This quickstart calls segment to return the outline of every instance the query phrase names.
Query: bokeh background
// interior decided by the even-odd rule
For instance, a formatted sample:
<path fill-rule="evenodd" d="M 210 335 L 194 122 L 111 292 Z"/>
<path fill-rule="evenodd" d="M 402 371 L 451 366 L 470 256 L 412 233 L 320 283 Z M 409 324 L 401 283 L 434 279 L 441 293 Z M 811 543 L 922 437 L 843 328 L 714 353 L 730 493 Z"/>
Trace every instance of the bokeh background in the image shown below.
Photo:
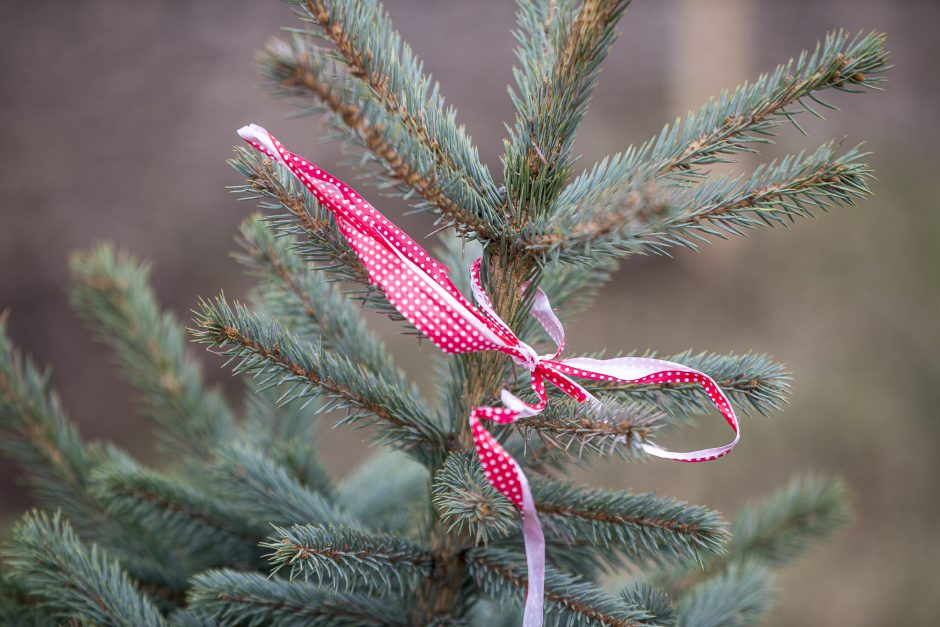
<path fill-rule="evenodd" d="M 787 129 L 766 158 L 844 137 L 847 145 L 865 141 L 878 176 L 873 200 L 811 220 L 666 258 L 630 258 L 594 306 L 570 329 L 570 346 L 583 350 L 653 348 L 669 353 L 686 349 L 771 352 L 794 371 L 793 401 L 783 414 L 745 419 L 743 445 L 719 463 L 690 466 L 658 461 L 637 465 L 614 462 L 597 465 L 585 479 L 605 486 L 658 491 L 735 513 L 744 501 L 774 489 L 802 470 L 844 475 L 854 493 L 856 521 L 835 539 L 785 571 L 775 625 L 940 625 L 939 543 L 936 522 L 940 513 L 940 384 L 940 286 L 940 187 L 937 120 L 940 4 L 934 1 L 802 0 L 783 2 L 752 0 L 636 0 L 626 14 L 577 144 L 582 166 L 655 134 L 660 127 L 724 87 L 731 87 L 814 45 L 830 29 L 885 30 L 895 65 L 885 92 L 832 98 L 844 111 L 807 124 L 811 138 Z M 186 321 L 198 295 L 244 295 L 249 284 L 229 257 L 237 224 L 253 209 L 229 196 L 224 188 L 239 181 L 224 161 L 237 139 L 233 130 L 249 120 L 263 124 L 321 163 L 341 160 L 337 145 L 318 143 L 321 127 L 314 119 L 287 119 L 287 106 L 264 95 L 252 62 L 256 49 L 294 18 L 278 0 L 125 2 L 120 1 L 5 2 L 0 30 L 0 308 L 9 308 L 11 336 L 39 362 L 54 365 L 52 380 L 85 438 L 113 440 L 156 464 L 151 435 L 109 355 L 94 341 L 66 304 L 68 252 L 108 239 L 154 263 L 155 288 L 164 304 Z M 498 174 L 503 125 L 513 114 L 505 86 L 511 79 L 514 7 L 508 0 L 471 3 L 389 0 L 386 5 L 401 32 L 436 76 L 494 172 Z M 419 348 L 393 326 L 376 319 L 401 365 L 426 387 L 433 347 Z M 369 451 L 362 432 L 327 432 L 329 468 L 342 475 Z M 0 520 L 8 521 L 29 504 L 10 464 L 0 464 Z M 383 209 L 415 233 L 431 231 L 430 216 L 401 217 L 402 203 L 388 199 Z M 206 376 L 236 397 L 240 385 L 206 355 Z M 717 441 L 727 435 L 706 421 L 689 439 Z"/>

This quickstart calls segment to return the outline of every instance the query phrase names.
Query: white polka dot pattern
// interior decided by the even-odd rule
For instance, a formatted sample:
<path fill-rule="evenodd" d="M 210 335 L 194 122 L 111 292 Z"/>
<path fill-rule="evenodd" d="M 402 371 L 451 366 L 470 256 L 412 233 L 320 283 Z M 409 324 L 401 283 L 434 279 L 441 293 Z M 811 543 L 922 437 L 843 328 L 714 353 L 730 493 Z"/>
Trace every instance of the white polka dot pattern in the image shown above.
<path fill-rule="evenodd" d="M 458 353 L 488 350 L 499 350 L 513 354 L 518 341 L 508 330 L 496 326 L 464 297 L 448 278 L 448 269 L 429 255 L 425 250 L 344 183 L 313 163 L 289 151 L 276 139 L 260 127 L 250 125 L 240 130 L 239 134 L 256 149 L 287 167 L 321 204 L 332 212 L 339 228 L 364 265 L 372 282 L 382 288 L 390 302 L 420 331 L 442 350 L 449 353 Z"/>
<path fill-rule="evenodd" d="M 390 303 L 437 347 L 450 354 L 494 350 L 508 354 L 516 364 L 529 370 L 531 386 L 538 400 L 531 404 L 504 390 L 501 397 L 505 407 L 480 407 L 473 409 L 469 418 L 475 449 L 488 482 L 521 510 L 529 571 L 529 583 L 524 625 L 540 625 L 544 574 L 544 542 L 526 477 L 518 464 L 483 426 L 482 419 L 504 425 L 540 413 L 547 404 L 546 380 L 579 402 L 601 402 L 574 381 L 572 377 L 640 385 L 699 384 L 736 434 L 733 441 L 725 446 L 686 453 L 669 452 L 648 441 L 636 444 L 651 455 L 687 462 L 714 460 L 730 452 L 740 439 L 740 431 L 735 412 L 719 386 L 705 374 L 673 362 L 633 357 L 602 360 L 583 358 L 557 360 L 565 345 L 565 332 L 543 291 L 537 289 L 531 312 L 558 346 L 554 354 L 539 356 L 531 346 L 520 340 L 496 313 L 481 283 L 479 258 L 471 265 L 471 285 L 478 308 L 473 306 L 450 281 L 447 268 L 430 256 L 425 250 L 343 182 L 307 160 L 291 152 L 264 129 L 253 124 L 240 129 L 238 134 L 256 149 L 287 167 L 294 175 L 334 217 L 338 228 L 364 265 L 371 282 L 381 287 Z"/>

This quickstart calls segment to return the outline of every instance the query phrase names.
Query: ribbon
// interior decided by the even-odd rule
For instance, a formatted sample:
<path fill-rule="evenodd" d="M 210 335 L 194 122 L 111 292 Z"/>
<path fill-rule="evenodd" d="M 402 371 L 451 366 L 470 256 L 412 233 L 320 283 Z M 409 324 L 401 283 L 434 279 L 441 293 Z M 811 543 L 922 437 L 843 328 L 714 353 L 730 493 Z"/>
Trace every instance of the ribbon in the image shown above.
<path fill-rule="evenodd" d="M 382 288 L 388 301 L 437 347 L 448 354 L 493 350 L 506 354 L 519 366 L 529 371 L 531 386 L 538 400 L 531 404 L 504 389 L 501 394 L 502 407 L 477 407 L 470 412 L 469 421 L 476 453 L 489 483 L 521 511 L 528 575 L 523 627 L 538 627 L 542 624 L 545 562 L 544 538 L 529 485 L 522 468 L 483 426 L 482 419 L 504 425 L 539 414 L 547 404 L 546 381 L 579 402 L 599 406 L 602 402 L 577 383 L 574 378 L 631 384 L 698 383 L 734 431 L 734 440 L 724 446 L 683 453 L 671 452 L 649 442 L 639 441 L 634 444 L 650 455 L 685 462 L 699 462 L 716 459 L 729 453 L 739 441 L 740 431 L 735 412 L 719 386 L 707 375 L 678 363 L 642 357 L 625 357 L 601 360 L 586 358 L 559 359 L 565 344 L 564 328 L 552 309 L 546 294 L 537 288 L 530 312 L 557 345 L 554 354 L 540 355 L 530 346 L 518 338 L 493 308 L 480 279 L 481 259 L 477 259 L 470 267 L 472 292 L 476 307 L 448 279 L 448 269 L 338 178 L 311 162 L 291 152 L 263 128 L 252 124 L 239 129 L 238 134 L 257 150 L 285 166 L 333 216 L 338 227 L 363 264 L 372 283 Z"/>

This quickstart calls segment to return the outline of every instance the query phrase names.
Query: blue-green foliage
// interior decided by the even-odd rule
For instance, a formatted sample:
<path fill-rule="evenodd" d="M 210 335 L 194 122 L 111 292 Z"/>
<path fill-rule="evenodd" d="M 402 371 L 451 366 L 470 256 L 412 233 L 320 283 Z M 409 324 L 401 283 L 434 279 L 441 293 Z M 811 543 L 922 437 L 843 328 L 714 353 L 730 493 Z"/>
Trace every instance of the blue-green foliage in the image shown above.
<path fill-rule="evenodd" d="M 367 596 L 332 593 L 300 581 L 290 582 L 254 573 L 245 573 L 228 570 L 212 570 L 199 575 L 193 579 L 187 602 L 192 614 L 215 625 L 230 627 L 276 625 L 281 627 L 334 626 L 402 626 L 406 624 L 402 610 L 394 602 L 375 599 Z"/>
<path fill-rule="evenodd" d="M 162 428 L 156 431 L 169 447 L 193 453 L 231 436 L 233 418 L 219 391 L 204 388 L 199 367 L 186 349 L 185 333 L 172 314 L 161 312 L 148 282 L 150 267 L 107 245 L 102 245 L 87 253 L 72 255 L 70 262 L 72 273 L 72 302 L 79 312 L 91 322 L 94 332 L 114 350 L 120 360 L 122 372 L 138 389 L 146 411 Z"/>
<path fill-rule="evenodd" d="M 330 2 L 290 0 L 303 20 L 320 24 L 323 32 L 299 33 L 290 41 L 271 44 L 261 59 L 262 68 L 277 90 L 290 96 L 315 96 L 313 111 L 327 110 L 340 137 L 359 152 L 369 155 L 380 165 L 379 173 L 386 182 L 409 198 L 415 197 L 417 207 L 433 209 L 459 228 L 488 234 L 503 220 L 493 205 L 498 198 L 496 186 L 464 128 L 456 122 L 456 110 L 446 105 L 436 82 L 423 71 L 423 64 L 395 30 L 381 3 L 344 0 Z M 332 40 L 337 53 L 322 48 L 323 40 Z"/>
<path fill-rule="evenodd" d="M 430 478 L 428 469 L 400 452 L 390 451 L 378 451 L 367 459 L 347 476 L 338 487 L 337 502 L 351 514 L 362 521 L 368 521 L 369 526 L 375 529 L 402 534 L 409 534 L 424 524 L 426 520 Z"/>
<path fill-rule="evenodd" d="M 473 454 L 466 418 L 474 405 L 496 402 L 501 386 L 527 394 L 528 379 L 505 357 L 438 356 L 435 404 L 426 403 L 366 323 L 357 301 L 402 321 L 338 231 L 331 215 L 283 167 L 241 148 L 230 163 L 246 181 L 232 191 L 259 203 L 264 215 L 251 217 L 241 226 L 238 258 L 257 282 L 248 307 L 222 297 L 198 303 L 190 334 L 247 379 L 242 412 L 233 411 L 219 392 L 207 387 L 183 327 L 155 301 L 147 265 L 106 245 L 72 257 L 72 301 L 98 337 L 113 349 L 163 447 L 159 468 L 147 467 L 112 447 L 83 442 L 41 370 L 14 349 L 0 314 L 0 451 L 18 463 L 39 505 L 56 514 L 26 513 L 2 551 L 0 623 L 17 625 L 76 624 L 207 627 L 245 625 L 517 625 L 527 582 L 518 511 L 487 482 Z M 865 197 L 873 174 L 856 148 L 839 154 L 832 144 L 758 167 L 748 176 L 709 178 L 707 168 L 758 148 L 801 114 L 817 115 L 825 90 L 862 91 L 879 88 L 888 59 L 883 36 L 831 33 L 815 50 L 707 103 L 644 144 L 608 158 L 575 177 L 572 144 L 627 0 L 518 0 L 515 84 L 510 93 L 517 112 L 505 143 L 502 186 L 495 181 L 451 108 L 378 1 L 291 0 L 305 27 L 268 46 L 259 61 L 269 88 L 312 113 L 324 113 L 334 135 L 360 156 L 370 181 L 402 195 L 455 231 L 438 253 L 464 292 L 469 259 L 485 256 L 484 282 L 499 274 L 504 295 L 520 294 L 511 322 L 521 339 L 547 352 L 549 339 L 524 312 L 539 284 L 566 321 L 587 306 L 627 254 L 657 252 L 780 223 Z M 847 493 L 839 481 L 803 476 L 764 500 L 746 505 L 728 530 L 717 511 L 655 495 L 580 486 L 558 476 L 601 455 L 641 459 L 640 446 L 712 407 L 698 387 L 676 384 L 639 386 L 594 382 L 585 386 L 605 402 L 602 410 L 554 394 L 545 413 L 492 430 L 528 474 L 547 544 L 546 619 L 558 625 L 752 625 L 766 616 L 775 595 L 771 569 L 783 567 L 848 519 Z M 684 353 L 668 358 L 710 374 L 742 413 L 779 411 L 789 395 L 789 373 L 765 354 Z M 345 478 L 334 478 L 322 460 L 324 414 L 343 411 L 334 424 L 364 427 L 386 446 Z M 626 570 L 632 579 L 616 598 L 600 587 L 601 576 Z"/>
<path fill-rule="evenodd" d="M 773 576 L 763 567 L 748 562 L 730 567 L 718 575 L 694 586 L 683 595 L 677 607 L 678 621 L 680 625 L 692 627 L 740 627 L 759 624 L 772 607 L 774 599 Z"/>
<path fill-rule="evenodd" d="M 92 491 L 99 500 L 106 505 L 108 514 L 118 520 L 124 520 L 145 530 L 154 537 L 165 538 L 162 548 L 169 553 L 179 555 L 184 562 L 190 564 L 190 570 L 197 570 L 222 564 L 237 564 L 243 567 L 251 566 L 255 560 L 257 537 L 244 520 L 237 516 L 227 501 L 214 499 L 177 477 L 169 476 L 141 467 L 125 458 L 101 465 L 92 475 Z"/>
<path fill-rule="evenodd" d="M 260 545 L 271 552 L 267 554 L 273 573 L 286 572 L 290 580 L 303 579 L 334 590 L 350 592 L 362 591 L 380 595 L 392 593 L 402 594 L 430 574 L 432 559 L 431 552 L 402 538 L 387 534 L 364 533 L 347 527 L 305 524 L 286 527 L 274 527 L 275 534 Z"/>
<path fill-rule="evenodd" d="M 576 131 L 587 109 L 600 66 L 616 37 L 616 26 L 630 0 L 610 0 L 579 3 L 563 0 L 561 2 L 529 1 L 519 3 L 519 30 L 514 34 L 519 45 L 515 53 L 520 65 L 513 69 L 517 87 L 509 91 L 517 112 L 516 124 L 509 129 L 503 161 L 508 210 L 515 224 L 524 224 L 530 220 L 538 220 L 552 213 L 555 200 L 570 177 L 574 159 L 572 148 Z"/>
<path fill-rule="evenodd" d="M 677 623 L 676 611 L 669 599 L 663 592 L 646 583 L 639 582 L 621 591 L 621 598 L 624 603 L 640 609 L 646 612 L 645 622 L 664 627 L 673 627 Z"/>
<path fill-rule="evenodd" d="M 102 624 L 132 627 L 158 627 L 166 623 L 154 604 L 142 594 L 117 562 L 96 544 L 88 545 L 79 540 L 70 526 L 58 513 L 50 517 L 40 512 L 31 512 L 15 527 L 10 545 L 2 553 L 11 577 L 21 589 L 34 596 L 37 603 L 51 615 L 67 620 L 74 619 L 84 624 Z"/>
<path fill-rule="evenodd" d="M 831 109 L 819 93 L 828 89 L 857 92 L 880 88 L 889 61 L 882 33 L 853 36 L 838 30 L 829 34 L 817 48 L 730 92 L 724 92 L 671 126 L 667 125 L 656 138 L 603 160 L 576 178 L 559 194 L 552 213 L 528 225 L 523 236 L 532 248 L 543 252 L 550 258 L 589 262 L 598 256 L 662 251 L 674 245 L 693 246 L 705 237 L 720 237 L 762 224 L 769 224 L 807 213 L 799 204 L 801 194 L 810 197 L 809 206 L 849 203 L 855 197 L 869 195 L 866 183 L 872 175 L 855 150 L 837 158 L 826 145 L 814 154 L 816 161 L 795 157 L 764 167 L 748 182 L 779 186 L 735 205 L 748 190 L 729 181 L 707 183 L 708 165 L 730 161 L 737 154 L 756 151 L 761 144 L 772 143 L 778 128 L 790 122 L 802 131 L 795 118 L 801 113 L 819 116 L 814 106 Z M 812 164 L 821 169 L 818 179 L 811 186 L 797 185 L 801 174 L 811 170 Z M 712 209 L 723 208 L 702 214 L 701 202 L 707 198 Z"/>
<path fill-rule="evenodd" d="M 334 524 L 348 524 L 354 522 L 354 518 L 335 505 L 322 493 L 302 484 L 283 467 L 261 452 L 241 443 L 224 447 L 217 451 L 209 466 L 204 488 L 219 501 L 223 501 L 236 513 L 259 528 L 264 528 L 269 524 L 288 524 L 298 522 L 314 522 Z"/>

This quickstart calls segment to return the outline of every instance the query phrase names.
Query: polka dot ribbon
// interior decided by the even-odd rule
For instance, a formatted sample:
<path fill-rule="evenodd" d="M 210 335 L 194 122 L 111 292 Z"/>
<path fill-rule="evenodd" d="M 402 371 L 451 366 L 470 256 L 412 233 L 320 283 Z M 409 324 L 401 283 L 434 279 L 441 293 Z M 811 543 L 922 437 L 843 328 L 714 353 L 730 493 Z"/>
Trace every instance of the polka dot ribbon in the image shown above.
<path fill-rule="evenodd" d="M 544 539 L 527 479 L 520 466 L 483 426 L 483 419 L 503 425 L 537 415 L 547 405 L 546 381 L 577 401 L 597 406 L 602 402 L 577 383 L 574 378 L 641 385 L 648 384 L 687 383 L 700 385 L 734 432 L 734 441 L 720 447 L 682 453 L 668 451 L 650 442 L 638 441 L 633 444 L 651 455 L 684 462 L 699 462 L 716 459 L 729 453 L 740 440 L 739 426 L 734 410 L 718 385 L 707 375 L 677 363 L 642 357 L 626 357 L 602 360 L 586 358 L 559 359 L 565 343 L 565 333 L 543 290 L 536 289 L 531 312 L 558 347 L 553 354 L 540 355 L 530 346 L 518 338 L 495 311 L 481 284 L 479 258 L 470 267 L 472 294 L 478 306 L 474 306 L 451 282 L 446 268 L 348 186 L 313 163 L 287 150 L 278 140 L 258 125 L 247 125 L 237 133 L 254 148 L 285 166 L 333 216 L 339 229 L 362 262 L 372 283 L 381 287 L 390 303 L 437 347 L 448 354 L 492 350 L 507 354 L 517 365 L 528 370 L 536 402 L 530 403 L 503 389 L 501 396 L 503 407 L 478 407 L 471 412 L 469 421 L 476 451 L 488 482 L 521 510 L 528 568 L 528 586 L 523 626 L 536 627 L 542 623 L 545 561 Z"/>

